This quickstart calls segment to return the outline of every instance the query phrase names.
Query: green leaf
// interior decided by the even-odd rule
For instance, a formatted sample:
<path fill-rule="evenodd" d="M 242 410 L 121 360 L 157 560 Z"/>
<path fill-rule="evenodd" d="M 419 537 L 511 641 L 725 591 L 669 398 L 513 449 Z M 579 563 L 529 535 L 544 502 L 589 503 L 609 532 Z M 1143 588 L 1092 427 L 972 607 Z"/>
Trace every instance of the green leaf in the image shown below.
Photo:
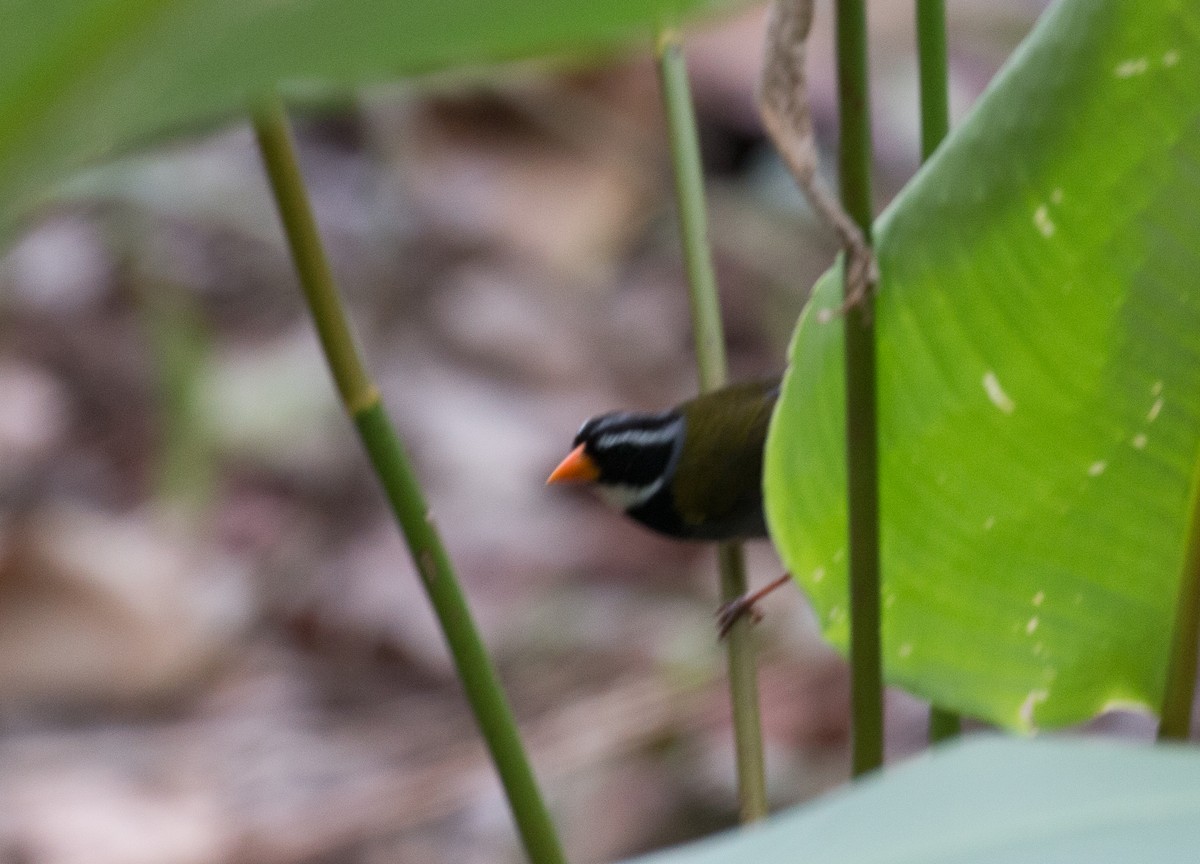
<path fill-rule="evenodd" d="M 0 33 L 0 202 L 0 227 L 4 227 L 47 183 L 74 167 L 169 130 L 240 114 L 249 100 L 278 82 L 352 84 L 453 67 L 556 52 L 594 50 L 631 37 L 649 40 L 652 22 L 716 6 L 715 0 L 420 0 L 396 3 L 373 0 L 27 0 L 8 0 Z"/>
<path fill-rule="evenodd" d="M 1200 6 L 1192 2 L 1125 3 L 1114 0 L 1067 0 L 1047 14 L 967 119 L 881 218 L 876 233 L 882 279 L 877 302 L 885 666 L 888 679 L 946 707 L 1018 730 L 1073 723 L 1111 707 L 1160 705 L 1200 433 L 1200 81 Z M 768 442 L 765 484 L 772 536 L 786 564 L 811 595 L 827 637 L 841 647 L 847 642 L 846 529 L 841 321 L 821 323 L 812 309 L 837 307 L 838 276 L 826 274 L 794 336 L 786 382 Z"/>
<path fill-rule="evenodd" d="M 1028 741 L 976 739 L 942 748 L 803 807 L 781 814 L 758 826 L 708 839 L 687 847 L 638 859 L 635 864 L 723 864 L 730 861 L 766 864 L 976 864 L 1125 864 L 1134 860 L 1170 864 L 1195 861 L 1200 835 L 1200 753 L 1188 748 L 1134 746 L 1088 741 Z"/>

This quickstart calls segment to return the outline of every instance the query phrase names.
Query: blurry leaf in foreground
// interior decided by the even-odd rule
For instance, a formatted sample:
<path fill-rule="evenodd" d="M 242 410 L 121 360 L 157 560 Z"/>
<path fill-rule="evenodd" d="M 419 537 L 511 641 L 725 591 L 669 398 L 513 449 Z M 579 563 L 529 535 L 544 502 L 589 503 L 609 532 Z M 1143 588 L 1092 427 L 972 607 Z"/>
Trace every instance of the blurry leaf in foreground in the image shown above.
<path fill-rule="evenodd" d="M 525 57 L 608 48 L 622 40 L 650 38 L 650 26 L 661 16 L 675 17 L 716 7 L 714 0 L 462 0 L 380 3 L 370 0 L 255 2 L 240 0 L 10 0 L 0 38 L 0 201 L 0 229 L 5 230 L 48 182 L 81 165 L 173 129 L 207 123 L 244 112 L 249 101 L 279 81 L 312 91 L 314 83 L 346 85 Z"/>
<path fill-rule="evenodd" d="M 760 864 L 909 864 L 924 861 L 942 864 L 1122 864 L 1133 861 L 1179 864 L 1194 861 L 1200 838 L 1200 753 L 1193 748 L 1134 746 L 1095 741 L 1030 741 L 978 738 L 945 747 L 855 784 L 809 805 L 775 816 L 759 826 L 728 833 L 678 849 L 637 859 L 635 864 L 720 864 L 751 861 Z"/>

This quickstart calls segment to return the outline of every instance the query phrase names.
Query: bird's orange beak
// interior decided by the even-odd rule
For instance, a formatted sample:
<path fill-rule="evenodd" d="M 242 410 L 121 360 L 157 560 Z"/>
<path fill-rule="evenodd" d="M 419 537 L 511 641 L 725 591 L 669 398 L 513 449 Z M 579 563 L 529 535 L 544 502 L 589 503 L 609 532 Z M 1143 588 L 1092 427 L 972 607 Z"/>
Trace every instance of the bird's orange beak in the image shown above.
<path fill-rule="evenodd" d="M 585 453 L 585 444 L 580 444 L 555 468 L 546 481 L 546 485 L 568 482 L 589 482 L 597 480 L 599 476 L 599 469 L 594 460 Z"/>

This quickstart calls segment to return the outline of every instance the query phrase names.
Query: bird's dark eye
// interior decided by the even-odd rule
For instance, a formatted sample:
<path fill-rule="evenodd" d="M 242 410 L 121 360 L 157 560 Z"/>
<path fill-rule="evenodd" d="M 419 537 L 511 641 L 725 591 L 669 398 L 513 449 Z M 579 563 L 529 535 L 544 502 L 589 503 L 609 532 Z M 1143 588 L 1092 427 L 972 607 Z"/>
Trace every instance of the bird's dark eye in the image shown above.
<path fill-rule="evenodd" d="M 580 438 L 585 444 L 588 455 L 594 459 L 600 469 L 600 483 L 642 486 L 655 482 L 666 473 L 679 444 L 682 433 L 682 419 L 674 414 L 648 415 L 622 415 L 610 415 L 591 421 L 581 429 Z"/>
<path fill-rule="evenodd" d="M 648 446 L 625 444 L 616 445 L 600 452 L 597 461 L 601 469 L 600 482 L 618 483 L 638 487 L 648 485 L 662 476 L 671 460 L 673 452 L 673 443 L 669 442 Z"/>

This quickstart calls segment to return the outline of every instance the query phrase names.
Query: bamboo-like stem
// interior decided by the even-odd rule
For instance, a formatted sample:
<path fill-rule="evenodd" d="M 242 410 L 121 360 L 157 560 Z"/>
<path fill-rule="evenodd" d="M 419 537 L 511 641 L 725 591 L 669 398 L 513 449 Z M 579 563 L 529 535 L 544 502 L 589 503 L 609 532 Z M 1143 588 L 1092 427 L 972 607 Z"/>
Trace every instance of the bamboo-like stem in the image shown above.
<path fill-rule="evenodd" d="M 305 299 L 312 315 L 321 345 L 344 407 L 352 417 L 379 400 L 379 393 L 369 377 L 357 348 L 323 248 L 301 173 L 285 111 L 277 96 L 257 105 L 253 118 L 258 143 Z"/>
<path fill-rule="evenodd" d="M 854 720 L 851 770 L 856 777 L 881 766 L 883 758 L 883 707 L 880 614 L 880 555 L 875 340 L 871 291 L 854 303 L 847 289 L 847 306 L 843 321 L 845 337 L 846 413 L 849 539 L 851 701 Z M 865 0 L 836 0 L 837 71 L 840 112 L 839 178 L 842 203 L 869 242 L 872 216 L 870 130 L 866 38 Z"/>
<path fill-rule="evenodd" d="M 935 706 L 931 706 L 928 737 L 931 744 L 936 744 L 951 740 L 959 736 L 962 731 L 962 719 L 958 713 Z"/>
<path fill-rule="evenodd" d="M 1158 734 L 1158 740 L 1186 740 L 1190 734 L 1197 670 L 1197 652 L 1200 647 L 1200 460 L 1193 467 L 1190 509 L 1173 633 Z"/>
<path fill-rule="evenodd" d="M 302 178 L 284 108 L 276 96 L 256 107 L 253 119 L 259 145 L 303 290 L 344 406 L 354 422 L 373 467 L 380 480 L 440 624 L 468 700 L 504 788 L 527 855 L 533 864 L 561 864 L 566 860 L 523 747 L 513 716 L 435 527 L 405 449 L 390 424 L 376 388 L 367 373 L 357 349 L 323 249 Z"/>
<path fill-rule="evenodd" d="M 752 823 L 769 815 L 759 703 L 757 659 L 750 629 L 753 623 L 752 616 L 745 615 L 729 630 L 727 651 L 739 796 L 739 818 L 742 823 Z M 727 603 L 745 594 L 748 589 L 743 550 L 740 543 L 721 543 L 717 549 L 722 602 Z"/>
<path fill-rule="evenodd" d="M 727 366 L 715 275 L 709 243 L 702 170 L 694 112 L 679 33 L 671 27 L 662 27 L 656 37 L 656 54 L 671 147 L 683 247 L 687 275 L 700 389 L 707 392 L 725 385 Z M 756 663 L 749 616 L 744 616 L 732 626 L 728 636 L 728 659 L 741 821 L 750 822 L 764 818 L 768 814 Z M 723 543 L 718 550 L 722 603 L 731 601 L 747 592 L 744 558 L 740 543 Z"/>
<path fill-rule="evenodd" d="M 921 156 L 923 161 L 931 155 L 948 133 L 949 127 L 948 72 L 945 8 L 944 0 L 916 0 L 916 21 L 919 67 L 921 134 Z"/>
<path fill-rule="evenodd" d="M 928 159 L 949 132 L 948 76 L 947 49 L 944 0 L 916 0 L 916 24 L 919 65 L 921 136 L 921 161 Z M 932 743 L 939 743 L 957 737 L 961 732 L 961 719 L 958 714 L 934 705 L 931 709 L 929 738 Z"/>
<path fill-rule="evenodd" d="M 682 242 L 688 285 L 700 389 L 705 392 L 718 389 L 727 383 L 727 363 L 715 273 L 709 242 L 703 174 L 696 122 L 679 31 L 663 27 L 656 38 L 656 55 L 670 142 Z"/>
<path fill-rule="evenodd" d="M 216 482 L 216 460 L 212 434 L 201 413 L 199 392 L 211 345 L 211 339 L 196 301 L 174 284 L 143 285 L 138 292 L 139 320 L 155 362 L 160 413 L 161 441 L 156 469 L 156 498 L 192 516 L 203 513 L 211 502 Z"/>

